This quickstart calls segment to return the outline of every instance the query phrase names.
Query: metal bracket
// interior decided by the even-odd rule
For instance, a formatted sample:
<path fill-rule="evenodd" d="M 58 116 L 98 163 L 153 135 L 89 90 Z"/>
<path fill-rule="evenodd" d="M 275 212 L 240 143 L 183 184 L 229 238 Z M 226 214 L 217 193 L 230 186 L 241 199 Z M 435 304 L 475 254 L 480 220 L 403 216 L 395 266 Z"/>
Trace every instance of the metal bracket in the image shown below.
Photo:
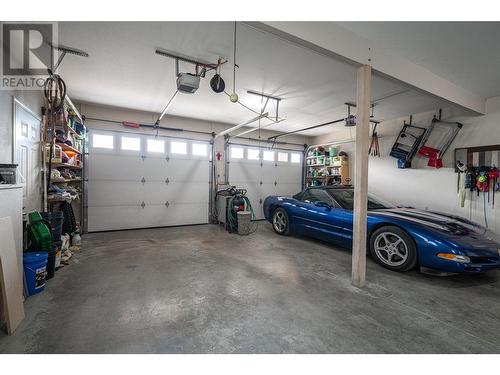
<path fill-rule="evenodd" d="M 141 182 L 144 184 L 146 181 L 147 180 L 143 177 L 142 176 Z"/>
<path fill-rule="evenodd" d="M 141 155 L 141 159 L 144 161 L 146 157 L 145 155 Z"/>
<path fill-rule="evenodd" d="M 165 206 L 168 208 L 170 205 L 169 201 L 166 201 Z"/>
<path fill-rule="evenodd" d="M 144 201 L 141 203 L 141 207 L 144 209 L 146 205 Z"/>
<path fill-rule="evenodd" d="M 170 181 L 168 177 L 165 181 L 166 184 L 168 185 Z"/>
<path fill-rule="evenodd" d="M 170 159 L 171 158 L 167 155 L 165 159 L 168 163 Z"/>
<path fill-rule="evenodd" d="M 259 204 L 262 204 L 262 199 L 260 199 L 259 202 Z"/>
<path fill-rule="evenodd" d="M 262 187 L 263 183 L 262 180 L 261 182 L 260 180 L 259 185 L 261 185 Z"/>
<path fill-rule="evenodd" d="M 276 185 L 278 184 L 276 180 L 274 183 L 274 186 L 278 186 Z"/>

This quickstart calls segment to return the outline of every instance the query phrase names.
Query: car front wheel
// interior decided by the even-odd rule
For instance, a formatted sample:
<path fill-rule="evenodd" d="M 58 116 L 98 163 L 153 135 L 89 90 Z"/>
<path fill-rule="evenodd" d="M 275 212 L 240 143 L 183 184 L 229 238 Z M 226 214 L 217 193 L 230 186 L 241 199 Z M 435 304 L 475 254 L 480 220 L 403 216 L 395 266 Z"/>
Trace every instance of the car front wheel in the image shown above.
<path fill-rule="evenodd" d="M 398 227 L 392 226 L 384 226 L 374 231 L 370 238 L 370 251 L 372 255 L 383 267 L 396 271 L 403 272 L 413 269 L 417 263 L 417 251 L 413 240 L 405 231 Z"/>
<path fill-rule="evenodd" d="M 272 221 L 273 228 L 275 232 L 281 235 L 288 235 L 289 233 L 289 221 L 288 216 L 285 210 L 281 208 L 279 208 L 275 210 L 273 214 Z"/>

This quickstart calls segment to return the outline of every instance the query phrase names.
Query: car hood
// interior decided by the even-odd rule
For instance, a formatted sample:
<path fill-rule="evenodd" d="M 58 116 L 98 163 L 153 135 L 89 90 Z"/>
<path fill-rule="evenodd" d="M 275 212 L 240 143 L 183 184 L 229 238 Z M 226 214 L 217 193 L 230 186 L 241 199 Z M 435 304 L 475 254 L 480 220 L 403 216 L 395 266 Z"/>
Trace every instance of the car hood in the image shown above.
<path fill-rule="evenodd" d="M 490 249 L 497 252 L 500 247 L 500 240 L 499 236 L 480 225 L 458 216 L 437 212 L 420 210 L 411 208 L 390 208 L 392 209 L 374 210 L 369 212 L 370 215 L 381 217 L 390 217 L 396 220 L 402 220 L 418 226 L 420 226 L 438 233 L 465 249 Z"/>
<path fill-rule="evenodd" d="M 408 221 L 441 231 L 447 232 L 451 234 L 460 235 L 464 235 L 477 234 L 482 235 L 486 233 L 486 228 L 483 227 L 464 218 L 458 216 L 430 211 L 420 210 L 412 208 L 391 208 L 393 209 L 376 210 L 370 211 L 370 214 L 374 214 L 376 216 L 387 216 Z"/>

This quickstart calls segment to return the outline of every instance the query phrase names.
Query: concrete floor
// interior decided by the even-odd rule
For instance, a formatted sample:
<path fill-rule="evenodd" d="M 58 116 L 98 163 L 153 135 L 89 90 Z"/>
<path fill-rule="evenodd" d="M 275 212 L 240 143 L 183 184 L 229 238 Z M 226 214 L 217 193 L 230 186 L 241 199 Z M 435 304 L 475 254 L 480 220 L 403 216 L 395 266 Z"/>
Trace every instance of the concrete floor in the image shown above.
<path fill-rule="evenodd" d="M 389 271 L 368 260 L 368 286 L 361 291 L 350 285 L 350 253 L 310 239 L 274 235 L 269 224 L 260 222 L 258 232 L 244 238 L 228 234 L 222 228 L 212 225 L 91 234 L 84 236 L 83 248 L 71 265 L 57 272 L 42 294 L 29 298 L 25 305 L 27 318 L 12 337 L 0 333 L 0 353 L 500 353 L 500 271 L 478 276 L 431 277 L 415 272 L 400 274 Z"/>

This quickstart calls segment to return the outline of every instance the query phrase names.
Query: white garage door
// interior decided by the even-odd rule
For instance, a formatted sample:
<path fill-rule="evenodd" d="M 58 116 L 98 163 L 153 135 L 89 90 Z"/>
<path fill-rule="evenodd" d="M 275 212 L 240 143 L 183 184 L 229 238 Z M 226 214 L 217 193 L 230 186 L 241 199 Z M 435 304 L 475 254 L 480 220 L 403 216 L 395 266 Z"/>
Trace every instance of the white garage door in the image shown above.
<path fill-rule="evenodd" d="M 141 135 L 119 132 L 108 132 L 93 130 L 90 133 L 87 169 L 88 183 L 88 232 L 98 231 L 208 223 L 209 213 L 209 189 L 210 155 L 211 145 L 207 142 Z"/>
<path fill-rule="evenodd" d="M 264 199 L 270 195 L 277 195 L 290 196 L 296 194 L 301 190 L 302 180 L 302 153 L 295 151 L 252 147 L 233 144 L 229 146 L 229 164 L 228 175 L 230 184 L 242 188 L 247 189 L 247 195 L 254 209 L 257 220 L 264 218 L 262 206 Z"/>

